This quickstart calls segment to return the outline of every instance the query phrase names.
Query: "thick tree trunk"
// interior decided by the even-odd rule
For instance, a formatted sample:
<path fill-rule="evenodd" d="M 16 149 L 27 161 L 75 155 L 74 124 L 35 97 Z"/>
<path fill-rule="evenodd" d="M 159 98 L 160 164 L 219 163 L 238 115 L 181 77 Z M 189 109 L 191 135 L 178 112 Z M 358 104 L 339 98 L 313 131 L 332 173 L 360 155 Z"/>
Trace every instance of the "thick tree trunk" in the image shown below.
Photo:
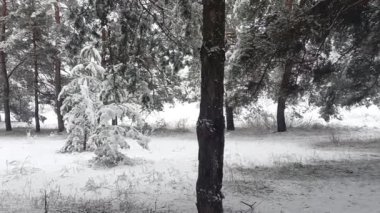
<path fill-rule="evenodd" d="M 58 132 L 63 132 L 64 130 L 64 124 L 63 117 L 61 111 L 62 101 L 59 97 L 59 95 L 62 89 L 61 74 L 61 60 L 59 56 L 59 41 L 57 38 L 57 45 L 56 43 L 57 51 L 55 58 L 54 66 L 55 72 L 55 78 L 54 82 L 55 86 L 55 92 L 56 110 L 58 126 Z M 58 27 L 61 23 L 59 1 L 58 1 L 54 4 L 55 10 L 55 20 Z"/>
<path fill-rule="evenodd" d="M 226 114 L 227 130 L 229 131 L 233 131 L 235 130 L 234 119 L 234 113 L 233 115 L 234 108 L 230 106 L 227 103 L 226 105 Z"/>
<path fill-rule="evenodd" d="M 202 30 L 203 36 L 203 44 L 201 50 L 201 94 L 200 113 L 197 125 L 197 133 L 199 148 L 199 153 L 198 158 L 199 162 L 198 173 L 198 178 L 196 186 L 197 198 L 197 208 L 199 213 L 218 213 L 223 212 L 223 207 L 222 203 L 223 195 L 221 191 L 222 187 L 223 173 L 224 139 L 224 131 L 225 127 L 223 114 L 224 94 L 224 69 L 225 53 L 224 44 L 225 26 L 225 0 L 203 0 L 203 26 Z"/>
<path fill-rule="evenodd" d="M 289 8 L 289 11 L 291 11 L 293 7 L 294 0 L 285 0 L 285 6 L 288 10 Z"/>
<path fill-rule="evenodd" d="M 12 129 L 10 115 L 10 86 L 9 81 L 6 64 L 6 54 L 4 51 L 0 51 L 1 75 L 4 82 L 3 85 L 3 105 L 5 117 L 4 119 L 6 128 L 6 131 L 11 131 Z M 5 42 L 6 38 L 5 36 L 6 30 L 6 25 L 4 21 L 1 25 L 1 42 Z M 1 16 L 3 17 L 7 16 L 7 2 L 6 0 L 2 0 L 2 7 Z"/>
<path fill-rule="evenodd" d="M 10 115 L 10 88 L 9 79 L 7 75 L 6 64 L 6 54 L 2 51 L 0 51 L 0 55 L 1 71 L 2 78 L 4 82 L 3 83 L 3 105 L 5 117 L 4 120 L 6 128 L 6 131 L 11 131 L 12 129 Z"/>
<path fill-rule="evenodd" d="M 293 66 L 291 60 L 287 60 L 285 64 L 284 71 L 280 88 L 278 100 L 277 115 L 277 128 L 278 132 L 284 132 L 287 130 L 285 117 L 286 101 L 289 91 L 289 86 L 292 68 Z"/>
<path fill-rule="evenodd" d="M 112 120 L 112 124 L 113 126 L 117 126 L 118 124 L 118 118 L 117 117 L 113 119 Z"/>
<path fill-rule="evenodd" d="M 34 114 L 35 120 L 35 130 L 36 132 L 40 132 L 40 127 L 39 110 L 39 96 L 38 92 L 39 88 L 38 83 L 38 74 L 39 76 L 38 69 L 38 61 L 37 50 L 37 46 L 36 42 L 37 38 L 36 32 L 33 32 L 33 39 L 34 57 L 34 95 L 35 101 L 34 99 L 35 106 L 35 110 Z"/>

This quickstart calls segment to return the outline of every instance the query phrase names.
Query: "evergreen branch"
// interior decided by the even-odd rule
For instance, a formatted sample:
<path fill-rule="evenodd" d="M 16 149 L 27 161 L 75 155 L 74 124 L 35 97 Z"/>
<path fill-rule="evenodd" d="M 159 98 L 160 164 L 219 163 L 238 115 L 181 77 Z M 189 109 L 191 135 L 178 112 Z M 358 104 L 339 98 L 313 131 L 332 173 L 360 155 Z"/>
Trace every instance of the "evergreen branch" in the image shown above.
<path fill-rule="evenodd" d="M 153 14 L 149 9 L 145 7 L 143 3 L 139 0 L 139 2 L 144 11 L 145 11 L 152 17 L 154 21 L 158 26 L 160 29 L 168 39 L 172 42 L 177 45 L 180 45 L 178 41 L 175 38 L 168 28 L 165 25 L 164 27 L 164 23 L 159 22 L 157 18 L 157 15 Z"/>
<path fill-rule="evenodd" d="M 257 95 L 260 89 L 260 88 L 264 81 L 265 77 L 267 74 L 269 70 L 270 66 L 271 63 L 273 58 L 274 58 L 273 53 L 272 57 L 271 57 L 266 65 L 266 66 L 262 75 L 259 82 L 258 83 L 255 89 L 254 93 L 252 93 L 252 95 L 253 97 Z"/>

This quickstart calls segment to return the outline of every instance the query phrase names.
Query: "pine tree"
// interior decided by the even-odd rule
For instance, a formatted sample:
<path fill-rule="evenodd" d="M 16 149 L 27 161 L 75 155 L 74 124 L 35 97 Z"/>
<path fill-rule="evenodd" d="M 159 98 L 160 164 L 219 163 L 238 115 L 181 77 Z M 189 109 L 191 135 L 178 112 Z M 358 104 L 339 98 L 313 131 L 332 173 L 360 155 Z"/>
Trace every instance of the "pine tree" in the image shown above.
<path fill-rule="evenodd" d="M 141 125 L 141 120 L 138 111 L 138 106 L 132 102 L 120 104 L 105 104 L 102 100 L 102 95 L 108 88 L 108 80 L 106 75 L 106 71 L 101 65 L 102 59 L 101 55 L 95 48 L 88 46 L 81 51 L 81 63 L 74 67 L 72 71 L 73 79 L 70 83 L 63 88 L 61 95 L 64 99 L 63 103 L 64 115 L 66 122 L 69 135 L 66 145 L 62 149 L 63 152 L 94 150 L 96 155 L 95 162 L 102 165 L 111 166 L 116 165 L 125 159 L 125 155 L 118 151 L 119 148 L 129 148 L 126 138 L 131 138 L 139 141 L 142 146 L 147 148 L 147 139 L 137 130 L 136 126 L 127 126 L 111 125 L 111 120 L 117 117 L 127 117 L 137 125 Z M 127 95 L 125 98 L 131 97 Z"/>
<path fill-rule="evenodd" d="M 83 49 L 80 56 L 82 62 L 73 68 L 71 72 L 73 76 L 73 80 L 67 85 L 63 87 L 60 97 L 64 99 L 62 108 L 66 122 L 67 130 L 69 135 L 67 142 L 62 151 L 66 152 L 77 151 L 85 151 L 88 149 L 95 149 L 95 144 L 87 144 L 90 136 L 98 124 L 97 113 L 101 104 L 99 96 L 101 84 L 104 73 L 104 69 L 100 66 L 101 58 L 97 50 L 90 46 Z"/>
<path fill-rule="evenodd" d="M 52 97 L 54 97 L 53 93 L 50 88 L 53 77 L 52 72 L 54 64 L 54 47 L 50 39 L 50 33 L 49 29 L 53 26 L 54 21 L 52 16 L 48 14 L 52 11 L 52 4 L 49 2 L 38 0 L 28 0 L 23 3 L 18 5 L 16 17 L 17 19 L 17 28 L 25 30 L 24 38 L 20 43 L 20 47 L 25 55 L 22 57 L 26 57 L 26 61 L 23 65 L 23 68 L 28 71 L 33 70 L 33 77 L 27 80 L 33 82 L 34 112 L 35 128 L 36 132 L 40 132 L 40 118 L 41 116 L 39 110 L 40 104 L 44 104 L 49 103 Z"/>
<path fill-rule="evenodd" d="M 357 104 L 362 105 L 379 104 L 379 98 L 378 94 L 379 88 L 378 80 L 380 76 L 379 70 L 380 64 L 378 59 L 380 52 L 379 45 L 379 39 L 377 35 L 380 31 L 380 23 L 379 25 L 380 14 L 378 10 L 379 3 L 376 1 L 348 1 L 342 2 L 326 1 L 325 4 L 321 4 L 314 8 L 313 12 L 324 19 L 325 26 L 330 26 L 324 36 L 325 45 L 321 46 L 321 49 L 329 52 L 333 52 L 337 57 L 329 57 L 321 58 L 318 65 L 313 69 L 315 89 L 319 95 L 313 95 L 311 101 L 321 107 L 321 115 L 327 122 L 332 117 L 338 117 L 339 113 L 339 107 L 350 107 Z"/>
<path fill-rule="evenodd" d="M 238 44 L 232 58 L 233 66 L 230 67 L 230 72 L 235 78 L 246 79 L 243 84 L 236 82 L 232 82 L 234 90 L 231 95 L 233 100 L 238 104 L 243 105 L 256 100 L 261 93 L 277 101 L 278 106 L 277 115 L 277 126 L 279 132 L 286 131 L 285 113 L 286 105 L 296 104 L 300 98 L 304 98 L 312 93 L 312 70 L 315 65 L 319 63 L 319 59 L 329 54 L 328 45 L 324 42 L 330 28 L 331 23 L 336 16 L 323 17 L 315 11 L 319 6 L 325 4 L 326 1 L 321 2 L 303 1 L 298 2 L 287 0 L 286 1 L 272 2 L 262 1 L 252 2 L 242 1 L 238 7 L 238 11 L 241 22 L 241 31 Z"/>

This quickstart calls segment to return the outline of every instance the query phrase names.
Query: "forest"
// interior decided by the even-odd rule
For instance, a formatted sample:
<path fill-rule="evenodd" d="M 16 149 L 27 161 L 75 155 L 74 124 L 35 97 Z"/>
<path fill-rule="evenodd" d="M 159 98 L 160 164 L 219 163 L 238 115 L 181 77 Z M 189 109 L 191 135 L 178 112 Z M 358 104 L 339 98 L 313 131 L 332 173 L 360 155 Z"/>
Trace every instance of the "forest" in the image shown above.
<path fill-rule="evenodd" d="M 189 212 L 210 213 L 234 212 L 238 213 L 351 212 L 376 213 L 380 208 L 380 2 L 375 0 L 54 0 L 0 0 L 0 212 L 29 213 L 39 212 L 94 213 L 144 212 L 149 213 Z"/>

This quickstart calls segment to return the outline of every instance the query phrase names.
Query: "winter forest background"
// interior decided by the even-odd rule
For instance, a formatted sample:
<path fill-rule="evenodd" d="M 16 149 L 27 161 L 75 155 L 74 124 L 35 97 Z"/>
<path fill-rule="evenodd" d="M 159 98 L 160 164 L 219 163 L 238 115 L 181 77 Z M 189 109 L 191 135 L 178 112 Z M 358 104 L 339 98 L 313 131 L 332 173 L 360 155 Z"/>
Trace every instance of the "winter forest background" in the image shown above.
<path fill-rule="evenodd" d="M 0 212 L 201 212 L 205 213 L 232 212 L 380 212 L 380 109 L 380 2 L 375 0 L 73 0 L 0 0 Z"/>

